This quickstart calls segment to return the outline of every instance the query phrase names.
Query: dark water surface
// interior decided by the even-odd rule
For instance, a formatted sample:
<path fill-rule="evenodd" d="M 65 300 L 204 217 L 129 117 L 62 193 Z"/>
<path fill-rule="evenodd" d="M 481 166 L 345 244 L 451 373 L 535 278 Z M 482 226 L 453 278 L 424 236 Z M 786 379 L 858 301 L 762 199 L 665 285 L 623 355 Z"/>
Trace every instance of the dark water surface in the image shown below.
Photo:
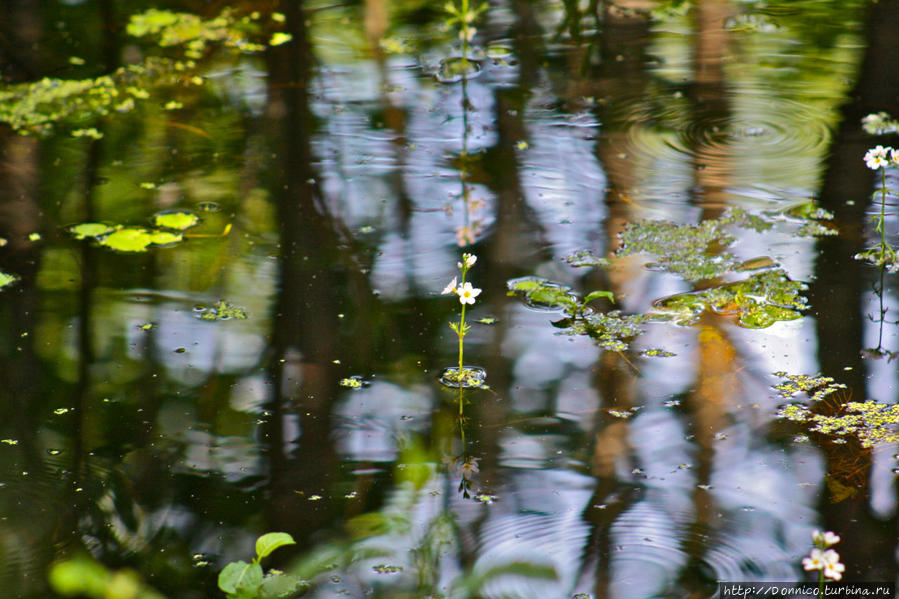
<path fill-rule="evenodd" d="M 461 51 L 440 3 L 427 1 L 269 2 L 206 3 L 19 0 L 0 6 L 0 74 L 6 87 L 43 78 L 90 79 L 153 56 L 185 61 L 184 45 L 163 46 L 125 31 L 129 16 L 153 8 L 252 16 L 255 50 L 212 41 L 190 62 L 138 80 L 106 109 L 49 115 L 43 126 L 0 129 L 0 269 L 19 278 L 0 292 L 0 587 L 5 597 L 50 597 L 46 572 L 59 559 L 89 553 L 111 570 L 130 568 L 165 597 L 217 597 L 216 575 L 227 562 L 252 558 L 255 538 L 268 531 L 288 531 L 299 543 L 264 562 L 309 578 L 308 597 L 710 598 L 718 581 L 818 580 L 801 568 L 815 529 L 836 531 L 847 581 L 897 581 L 897 444 L 865 448 L 778 418 L 780 373 L 830 376 L 845 385 L 831 402 L 897 400 L 896 276 L 851 258 L 875 239 L 871 193 L 879 182 L 861 159 L 867 149 L 892 140 L 864 134 L 860 118 L 881 109 L 899 116 L 899 2 L 825 1 L 495 0 L 477 20 L 473 45 L 479 72 L 454 77 L 443 62 Z M 508 293 L 507 280 L 539 276 L 581 293 L 610 290 L 623 314 L 644 314 L 673 294 L 705 290 L 777 269 L 806 285 L 803 317 L 748 329 L 723 304 L 681 322 L 647 322 L 625 351 L 605 350 L 587 335 L 560 335 L 561 316 Z M 618 257 L 607 267 L 572 267 L 565 258 L 583 249 L 604 257 L 618 249 L 624 225 L 647 219 L 696 224 L 721 218 L 730 207 L 763 217 L 771 228 L 724 227 L 734 242 L 711 247 L 707 261 L 760 259 L 753 270 L 690 281 L 645 252 Z M 436 380 L 443 369 L 458 363 L 456 337 L 446 324 L 458 318 L 459 302 L 441 293 L 464 251 L 478 256 L 468 279 L 483 290 L 467 317 L 474 325 L 465 343 L 465 362 L 486 369 L 489 390 L 467 390 L 461 431 L 456 394 Z M 179 244 L 120 253 L 66 229 L 82 221 L 151 228 L 154 213 L 187 209 L 201 218 Z M 806 219 L 791 209 L 812 200 L 832 213 L 835 236 L 801 236 Z M 888 208 L 887 237 L 896 243 L 899 226 Z M 266 46 L 275 32 L 291 32 L 292 41 Z M 246 313 L 217 319 L 229 305 Z M 658 347 L 674 356 L 641 355 Z"/>

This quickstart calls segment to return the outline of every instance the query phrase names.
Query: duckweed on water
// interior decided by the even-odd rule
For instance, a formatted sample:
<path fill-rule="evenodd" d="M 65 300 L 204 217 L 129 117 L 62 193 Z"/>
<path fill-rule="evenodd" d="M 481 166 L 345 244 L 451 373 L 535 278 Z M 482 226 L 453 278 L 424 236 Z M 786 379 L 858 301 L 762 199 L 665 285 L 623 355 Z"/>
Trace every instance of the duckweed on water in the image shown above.
<path fill-rule="evenodd" d="M 151 9 L 143 13 L 132 15 L 126 29 L 128 34 L 135 37 L 148 37 L 163 47 L 183 46 L 185 56 L 189 58 L 200 58 L 206 50 L 208 44 L 215 42 L 221 43 L 224 47 L 244 52 L 257 52 L 265 49 L 265 45 L 252 42 L 250 38 L 258 32 L 258 12 L 238 19 L 228 8 L 214 18 L 205 20 L 194 14 Z"/>
<path fill-rule="evenodd" d="M 795 375 L 787 373 L 783 371 L 774 372 L 775 377 L 776 376 L 787 380 L 773 387 L 783 399 L 788 399 L 803 391 L 808 393 L 813 401 L 819 401 L 823 399 L 827 396 L 841 389 L 846 389 L 846 385 L 841 383 L 836 383 L 832 377 L 820 376 L 813 376 L 801 374 Z"/>
<path fill-rule="evenodd" d="M 882 443 L 896 443 L 899 439 L 896 428 L 899 423 L 899 404 L 885 404 L 872 401 L 864 402 L 848 402 L 841 410 L 841 414 L 830 416 L 812 412 L 808 406 L 792 404 L 781 408 L 777 415 L 788 420 L 811 424 L 810 430 L 824 434 L 838 437 L 856 436 L 863 447 L 869 448 Z"/>
<path fill-rule="evenodd" d="M 122 67 L 109 75 L 77 80 L 50 78 L 0 88 L 0 121 L 7 123 L 21 134 L 44 134 L 52 132 L 56 124 L 66 122 L 74 123 L 87 121 L 114 113 L 126 113 L 134 109 L 137 102 L 150 98 L 148 87 L 172 85 L 182 80 L 184 71 L 193 67 L 193 63 L 173 61 L 162 58 L 150 57 L 141 64 Z M 80 128 L 83 136 L 90 136 L 87 129 Z"/>
<path fill-rule="evenodd" d="M 658 268 L 677 274 L 690 281 L 695 281 L 716 278 L 734 269 L 738 264 L 736 257 L 721 250 L 734 242 L 735 238 L 725 231 L 725 227 L 732 225 L 759 231 L 770 229 L 772 225 L 761 218 L 739 209 L 732 209 L 717 219 L 704 221 L 698 225 L 688 224 L 678 224 L 667 221 L 646 220 L 628 223 L 620 235 L 622 245 L 615 255 L 620 257 L 641 253 L 656 255 Z"/>
<path fill-rule="evenodd" d="M 247 312 L 242 308 L 235 306 L 231 303 L 225 300 L 219 300 L 215 307 L 199 307 L 195 309 L 200 319 L 210 321 L 234 319 L 247 319 Z"/>

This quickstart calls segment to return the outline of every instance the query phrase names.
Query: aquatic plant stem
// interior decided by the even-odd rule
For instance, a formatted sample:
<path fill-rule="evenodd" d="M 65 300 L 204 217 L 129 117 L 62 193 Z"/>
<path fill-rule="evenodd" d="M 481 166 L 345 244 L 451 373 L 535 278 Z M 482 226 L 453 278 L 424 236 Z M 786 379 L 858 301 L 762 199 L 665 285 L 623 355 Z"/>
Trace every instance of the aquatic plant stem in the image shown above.
<path fill-rule="evenodd" d="M 465 320 L 466 304 L 462 302 L 462 306 L 458 334 L 459 346 L 458 382 L 459 388 L 459 409 L 460 427 L 462 426 L 463 410 L 463 392 L 464 370 L 463 364 L 464 338 L 466 333 L 465 326 Z M 468 268 L 467 266 L 463 266 L 461 284 L 464 288 Z"/>

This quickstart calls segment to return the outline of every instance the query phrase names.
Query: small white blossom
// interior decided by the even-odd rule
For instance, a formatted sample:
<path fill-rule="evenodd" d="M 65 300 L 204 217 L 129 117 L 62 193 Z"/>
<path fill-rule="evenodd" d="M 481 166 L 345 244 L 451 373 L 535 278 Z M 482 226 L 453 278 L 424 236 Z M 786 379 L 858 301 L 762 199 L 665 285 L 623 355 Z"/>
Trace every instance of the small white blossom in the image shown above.
<path fill-rule="evenodd" d="M 831 531 L 827 531 L 823 532 L 816 529 L 812 534 L 813 541 L 816 546 L 824 548 L 834 545 L 840 542 L 840 537 Z"/>
<path fill-rule="evenodd" d="M 463 261 L 466 268 L 470 268 L 474 265 L 477 259 L 476 255 L 468 254 L 463 254 Z"/>
<path fill-rule="evenodd" d="M 845 565 L 839 562 L 839 555 L 834 549 L 829 549 L 824 551 L 821 557 L 825 577 L 835 580 L 840 580 L 845 569 Z"/>
<path fill-rule="evenodd" d="M 813 548 L 810 553 L 809 557 L 803 558 L 802 563 L 804 570 L 808 571 L 819 570 L 823 570 L 825 566 L 825 563 L 823 559 L 823 551 L 817 548 Z"/>
<path fill-rule="evenodd" d="M 464 285 L 460 285 L 456 290 L 457 293 L 462 304 L 475 304 L 475 298 L 481 293 L 481 289 L 475 288 L 470 283 L 466 282 Z"/>
<path fill-rule="evenodd" d="M 449 283 L 443 290 L 440 294 L 449 294 L 455 292 L 457 285 L 457 277 L 454 277 Z"/>
<path fill-rule="evenodd" d="M 864 160 L 869 169 L 875 170 L 886 167 L 889 163 L 887 155 L 894 150 L 889 147 L 884 147 L 879 145 L 874 148 L 869 150 L 864 156 Z"/>
<path fill-rule="evenodd" d="M 899 149 L 891 149 L 890 154 L 890 159 L 893 164 L 894 165 L 899 166 Z"/>

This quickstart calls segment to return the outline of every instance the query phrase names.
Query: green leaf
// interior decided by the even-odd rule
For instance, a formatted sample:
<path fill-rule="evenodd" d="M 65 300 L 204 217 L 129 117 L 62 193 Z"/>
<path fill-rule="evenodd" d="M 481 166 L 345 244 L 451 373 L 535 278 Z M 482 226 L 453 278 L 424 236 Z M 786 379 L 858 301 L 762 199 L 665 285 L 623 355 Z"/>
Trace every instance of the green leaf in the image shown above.
<path fill-rule="evenodd" d="M 153 218 L 153 222 L 155 226 L 170 229 L 182 231 L 194 226 L 199 222 L 199 217 L 192 212 L 186 211 L 166 211 L 157 213 Z"/>
<path fill-rule="evenodd" d="M 606 298 L 610 301 L 614 302 L 614 296 L 612 292 L 608 291 L 593 291 L 587 295 L 584 299 L 585 304 L 591 301 L 602 297 Z"/>
<path fill-rule="evenodd" d="M 275 550 L 283 546 L 296 544 L 294 540 L 289 534 L 281 532 L 274 532 L 261 535 L 256 542 L 256 551 L 258 559 L 262 559 L 270 554 Z"/>
<path fill-rule="evenodd" d="M 90 222 L 86 222 L 68 227 L 68 232 L 77 240 L 82 240 L 88 237 L 97 238 L 113 230 L 111 226 L 102 223 Z"/>
<path fill-rule="evenodd" d="M 130 227 L 126 227 L 118 230 L 99 241 L 101 244 L 112 249 L 123 252 L 145 252 L 152 242 L 152 235 L 150 231 L 144 228 Z"/>
<path fill-rule="evenodd" d="M 299 591 L 307 587 L 309 583 L 298 577 L 278 572 L 270 571 L 265 577 L 261 587 L 261 596 L 265 599 L 278 599 L 295 596 Z"/>
<path fill-rule="evenodd" d="M 218 579 L 218 587 L 224 592 L 230 594 L 235 594 L 241 592 L 258 590 L 263 580 L 263 574 L 262 567 L 257 563 L 248 564 L 242 561 L 228 563 L 220 573 Z"/>

